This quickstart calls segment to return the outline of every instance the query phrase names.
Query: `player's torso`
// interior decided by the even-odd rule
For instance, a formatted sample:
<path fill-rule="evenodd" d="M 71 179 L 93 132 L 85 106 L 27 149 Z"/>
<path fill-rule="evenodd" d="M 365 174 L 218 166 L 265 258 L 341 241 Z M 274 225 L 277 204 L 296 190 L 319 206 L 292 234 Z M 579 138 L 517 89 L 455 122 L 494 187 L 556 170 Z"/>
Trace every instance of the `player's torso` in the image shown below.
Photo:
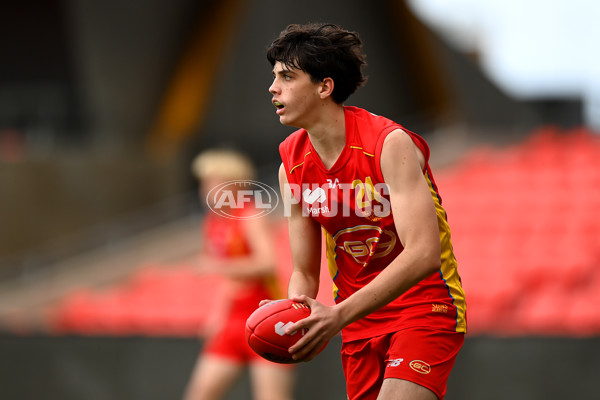
<path fill-rule="evenodd" d="M 248 238 L 248 232 L 244 225 L 244 220 L 223 217 L 215 214 L 210 213 L 206 215 L 203 227 L 203 251 L 207 254 L 218 258 L 231 259 L 250 256 L 252 251 Z M 225 280 L 225 288 L 227 297 L 234 303 L 244 303 L 249 301 L 255 305 L 257 297 L 260 301 L 265 298 L 279 297 L 281 294 L 274 276 L 268 276 L 259 278 L 244 278 L 236 279 L 230 278 Z M 244 216 L 248 214 L 243 211 L 239 212 Z"/>
<path fill-rule="evenodd" d="M 244 256 L 250 254 L 250 248 L 242 225 L 242 221 L 223 217 L 208 212 L 205 218 L 203 229 L 203 247 L 205 252 L 213 256 L 224 258 L 228 258 Z"/>
<path fill-rule="evenodd" d="M 327 239 L 327 248 L 330 273 L 338 290 L 335 296 L 342 300 L 367 283 L 372 279 L 401 252 L 402 246 L 398 239 L 391 212 L 387 185 L 379 181 L 373 172 L 373 156 L 366 154 L 358 147 L 345 149 L 348 154 L 341 154 L 347 160 L 329 171 L 325 171 L 316 163 L 307 161 L 300 172 L 300 184 L 292 187 L 301 203 L 303 213 L 321 224 Z M 338 270 L 337 265 L 343 266 L 342 271 Z"/>
<path fill-rule="evenodd" d="M 366 132 L 358 130 L 355 135 L 347 138 L 346 146 L 333 167 L 327 171 L 312 147 L 300 139 L 296 144 L 304 154 L 296 153 L 296 163 L 287 161 L 288 179 L 296 200 L 301 202 L 304 214 L 322 225 L 326 239 L 327 261 L 334 285 L 333 290 L 336 301 L 340 302 L 367 284 L 392 262 L 403 249 L 394 224 L 394 218 L 402 218 L 401 214 L 391 216 L 389 195 L 378 164 L 377 150 L 378 136 L 386 130 L 385 123 L 381 132 Z M 446 236 L 445 213 L 439 203 L 439 198 L 435 198 L 441 232 L 444 270 L 425 279 L 389 305 L 365 318 L 350 325 L 344 331 L 345 339 L 360 335 L 379 334 L 378 329 L 396 330 L 415 323 L 426 325 L 431 312 L 446 318 L 444 329 L 453 330 L 465 330 L 461 325 L 464 299 L 449 238 L 449 229 Z M 427 177 L 433 196 L 436 196 L 434 182 Z M 451 293 L 460 300 L 459 310 L 455 304 Z M 449 277 L 454 288 L 449 289 L 445 274 Z"/>

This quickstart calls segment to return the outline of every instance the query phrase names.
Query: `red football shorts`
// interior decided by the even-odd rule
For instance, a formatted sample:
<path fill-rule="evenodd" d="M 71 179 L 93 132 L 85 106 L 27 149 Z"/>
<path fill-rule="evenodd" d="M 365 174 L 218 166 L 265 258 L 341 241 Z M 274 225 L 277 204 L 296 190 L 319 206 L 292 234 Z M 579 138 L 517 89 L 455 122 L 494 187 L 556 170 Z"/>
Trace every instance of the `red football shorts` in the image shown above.
<path fill-rule="evenodd" d="M 247 319 L 258 306 L 260 301 L 269 297 L 267 291 L 255 290 L 249 292 L 233 301 L 224 320 L 224 324 L 216 333 L 205 345 L 203 351 L 209 354 L 218 356 L 229 359 L 237 363 L 247 363 L 257 361 L 261 361 L 268 362 L 252 350 L 248 344 L 245 335 L 245 324 Z"/>
<path fill-rule="evenodd" d="M 447 381 L 457 355 L 464 341 L 464 333 L 442 332 L 414 328 L 400 331 L 372 338 L 343 343 L 341 353 L 349 400 L 376 400 L 384 378 L 397 378 L 413 382 L 429 389 L 435 393 L 439 399 L 443 399 L 446 392 Z"/>

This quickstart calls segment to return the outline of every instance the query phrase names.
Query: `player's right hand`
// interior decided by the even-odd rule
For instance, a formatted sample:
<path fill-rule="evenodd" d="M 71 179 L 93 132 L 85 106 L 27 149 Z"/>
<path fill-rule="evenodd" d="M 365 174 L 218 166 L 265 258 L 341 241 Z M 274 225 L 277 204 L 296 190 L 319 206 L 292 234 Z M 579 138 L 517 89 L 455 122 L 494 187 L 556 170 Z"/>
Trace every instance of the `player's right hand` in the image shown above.
<path fill-rule="evenodd" d="M 308 305 L 311 309 L 311 315 L 298 321 L 292 325 L 287 327 L 286 333 L 290 334 L 294 331 L 301 329 L 307 330 L 304 336 L 294 345 L 289 350 L 295 360 L 310 361 L 319 354 L 333 336 L 337 335 L 343 327 L 343 324 L 335 306 L 327 306 L 305 295 L 294 296 L 291 300 Z"/>

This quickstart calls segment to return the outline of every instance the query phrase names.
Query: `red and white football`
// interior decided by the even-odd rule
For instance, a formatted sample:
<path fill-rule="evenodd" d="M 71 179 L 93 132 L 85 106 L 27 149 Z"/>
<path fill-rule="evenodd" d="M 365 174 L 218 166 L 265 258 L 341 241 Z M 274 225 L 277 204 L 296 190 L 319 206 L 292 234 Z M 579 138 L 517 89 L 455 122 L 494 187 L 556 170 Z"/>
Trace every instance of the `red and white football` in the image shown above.
<path fill-rule="evenodd" d="M 248 343 L 253 350 L 262 357 L 270 361 L 285 364 L 296 363 L 302 360 L 294 360 L 288 350 L 293 345 L 307 332 L 303 329 L 298 331 L 291 335 L 285 334 L 286 328 L 290 325 L 309 316 L 311 312 L 307 305 L 287 299 L 283 299 L 270 302 L 260 307 L 252 313 L 247 320 L 245 332 Z"/>

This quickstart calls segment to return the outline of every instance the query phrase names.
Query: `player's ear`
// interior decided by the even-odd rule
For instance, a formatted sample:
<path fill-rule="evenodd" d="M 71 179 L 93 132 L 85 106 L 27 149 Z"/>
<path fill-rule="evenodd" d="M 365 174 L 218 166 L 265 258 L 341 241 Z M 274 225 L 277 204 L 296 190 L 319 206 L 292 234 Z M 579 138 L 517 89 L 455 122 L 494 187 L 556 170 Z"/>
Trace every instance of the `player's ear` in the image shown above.
<path fill-rule="evenodd" d="M 331 96 L 334 88 L 334 82 L 332 78 L 326 77 L 328 78 L 324 78 L 319 87 L 319 94 L 322 99 L 324 99 L 327 97 Z"/>

